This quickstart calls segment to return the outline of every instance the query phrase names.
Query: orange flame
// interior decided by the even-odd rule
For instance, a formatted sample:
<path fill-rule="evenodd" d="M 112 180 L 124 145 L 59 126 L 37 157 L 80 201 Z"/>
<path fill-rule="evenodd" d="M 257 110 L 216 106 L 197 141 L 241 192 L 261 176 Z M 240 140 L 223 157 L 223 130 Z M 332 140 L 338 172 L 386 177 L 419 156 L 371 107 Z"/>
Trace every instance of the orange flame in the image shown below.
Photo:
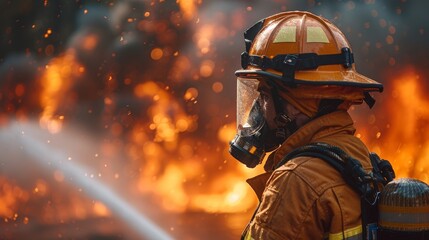
<path fill-rule="evenodd" d="M 152 121 L 148 127 L 156 132 L 155 138 L 155 142 L 166 142 L 173 143 L 177 141 L 178 133 L 188 131 L 192 131 L 196 126 L 196 117 L 186 115 L 178 103 L 172 100 L 172 98 L 167 91 L 159 87 L 156 83 L 151 81 L 137 85 L 134 89 L 134 94 L 140 98 L 151 98 L 155 103 L 147 110 L 147 114 L 151 117 Z M 170 113 L 174 113 L 173 117 Z"/>
<path fill-rule="evenodd" d="M 422 82 L 418 75 L 412 70 L 406 70 L 403 74 L 393 79 L 391 86 L 390 91 L 383 94 L 388 95 L 389 102 L 386 105 L 385 111 L 378 115 L 380 119 L 386 118 L 388 123 L 377 123 L 386 125 L 373 128 L 376 132 L 372 134 L 365 132 L 362 133 L 362 139 L 367 142 L 370 148 L 385 158 L 391 161 L 396 172 L 397 177 L 411 177 L 416 178 L 429 183 L 429 129 L 428 125 L 429 121 L 429 100 L 422 93 Z M 374 114 L 369 121 L 373 123 L 377 121 Z"/>
<path fill-rule="evenodd" d="M 66 98 L 68 90 L 71 88 L 73 80 L 83 72 L 84 68 L 79 64 L 77 62 L 75 58 L 75 53 L 73 49 L 69 49 L 65 54 L 59 57 L 52 59 L 46 67 L 41 79 L 42 92 L 41 93 L 41 106 L 43 107 L 43 111 L 39 120 L 41 127 L 48 129 L 49 132 L 54 133 L 58 133 L 61 129 L 64 116 L 56 114 L 61 104 L 62 105 L 70 104 L 64 101 L 70 100 Z"/>
<path fill-rule="evenodd" d="M 221 159 L 229 158 L 227 151 L 222 151 L 222 154 L 210 154 L 211 149 L 197 146 L 211 143 L 192 138 L 179 137 L 179 133 L 192 132 L 196 127 L 197 116 L 188 116 L 180 105 L 166 90 L 161 88 L 155 82 L 147 82 L 135 86 L 134 93 L 137 97 L 153 99 L 154 103 L 147 111 L 152 120 L 148 127 L 154 131 L 154 142 L 144 130 L 144 123 L 136 124 L 133 130 L 128 149 L 129 156 L 136 161 L 145 161 L 140 163 L 140 176 L 138 188 L 141 192 L 153 194 L 164 209 L 175 212 L 182 212 L 193 210 L 212 212 L 235 212 L 244 211 L 252 207 L 255 203 L 255 198 L 251 198 L 251 190 L 243 180 L 255 173 L 243 167 L 236 169 L 222 169 L 222 167 L 215 168 L 211 165 L 223 164 Z M 235 135 L 235 123 L 220 127 L 218 135 L 220 141 L 227 143 Z M 198 96 L 198 90 L 191 88 L 186 91 L 184 98 L 190 101 L 195 101 Z M 207 175 L 211 175 L 210 172 L 224 170 L 213 179 L 207 179 Z M 204 168 L 205 163 L 209 164 L 208 168 Z"/>
<path fill-rule="evenodd" d="M 235 135 L 235 124 L 231 123 L 218 128 L 218 140 L 224 144 L 224 148 L 216 150 L 218 154 L 209 154 L 213 149 L 196 145 L 210 145 L 212 141 L 203 141 L 184 133 L 196 131 L 198 116 L 188 115 L 179 102 L 169 91 L 168 87 L 164 88 L 151 80 L 134 86 L 134 95 L 138 98 L 150 99 L 153 103 L 145 112 L 150 121 L 137 120 L 125 145 L 129 156 L 139 167 L 139 179 L 136 187 L 143 193 L 149 193 L 159 200 L 161 206 L 168 211 L 181 212 L 192 210 L 211 212 L 241 212 L 251 208 L 256 204 L 256 199 L 244 180 L 248 177 L 256 175 L 255 170 L 250 170 L 238 164 L 226 166 L 215 164 L 220 159 L 231 159 L 227 150 L 227 144 Z M 419 80 L 413 73 L 407 73 L 393 81 L 392 94 L 394 101 L 387 106 L 385 114 L 390 121 L 385 128 L 378 127 L 375 132 L 363 130 L 359 133 L 362 139 L 368 143 L 370 147 L 384 157 L 393 161 L 398 177 L 409 176 L 428 181 L 426 157 L 429 152 L 429 143 L 425 124 L 429 119 L 429 111 L 424 107 L 429 103 L 418 90 Z M 73 51 L 69 51 L 64 55 L 53 59 L 48 66 L 42 78 L 43 89 L 42 96 L 43 113 L 40 119 L 40 124 L 51 132 L 59 132 L 64 117 L 56 113 L 72 83 L 82 72 L 82 68 L 75 59 Z M 182 97 L 191 104 L 197 102 L 200 96 L 199 89 L 190 87 Z M 207 60 L 202 63 L 200 70 L 202 76 L 210 76 L 214 63 Z M 88 212 L 77 204 L 69 215 L 81 218 L 87 216 Z M 103 206 L 97 203 L 92 207 L 95 214 L 103 216 L 109 214 Z M 112 124 L 114 136 L 119 137 L 124 129 L 118 124 L 117 128 Z M 206 179 L 210 172 L 222 170 L 215 178 Z M 371 124 L 376 122 L 376 115 L 370 115 Z M 61 182 L 61 174 L 55 174 L 54 178 Z M 111 102 L 111 98 L 105 98 L 106 105 Z M 422 130 L 417 137 L 417 128 Z M 196 181 L 198 186 L 192 186 Z"/>
<path fill-rule="evenodd" d="M 177 0 L 176 2 L 179 4 L 180 8 L 180 9 L 183 13 L 184 19 L 186 20 L 190 20 L 195 16 L 197 9 L 197 4 L 196 0 Z"/>
<path fill-rule="evenodd" d="M 0 177 L 0 217 L 7 219 L 16 219 L 19 214 L 17 212 L 17 205 L 19 202 L 23 202 L 27 201 L 29 197 L 29 193 L 25 191 L 19 187 L 14 185 L 7 181 L 4 177 Z"/>

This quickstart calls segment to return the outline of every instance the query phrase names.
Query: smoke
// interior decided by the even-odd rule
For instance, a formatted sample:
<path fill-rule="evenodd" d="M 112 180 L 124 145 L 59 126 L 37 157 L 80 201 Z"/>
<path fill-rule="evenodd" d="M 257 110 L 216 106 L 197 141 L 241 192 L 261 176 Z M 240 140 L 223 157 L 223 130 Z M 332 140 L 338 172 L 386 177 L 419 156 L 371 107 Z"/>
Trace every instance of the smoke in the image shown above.
<path fill-rule="evenodd" d="M 413 65 L 420 71 L 424 73 L 428 63 L 427 57 L 424 57 L 425 52 L 422 48 L 427 40 L 427 35 L 423 31 L 429 27 L 428 21 L 424 21 L 424 9 L 428 8 L 428 3 L 413 1 L 363 1 L 359 2 L 349 1 L 345 1 L 337 4 L 327 4 L 323 1 L 315 11 L 331 20 L 346 34 L 354 50 L 357 68 L 378 80 L 386 84 L 386 73 L 396 69 L 403 70 L 405 66 Z"/>

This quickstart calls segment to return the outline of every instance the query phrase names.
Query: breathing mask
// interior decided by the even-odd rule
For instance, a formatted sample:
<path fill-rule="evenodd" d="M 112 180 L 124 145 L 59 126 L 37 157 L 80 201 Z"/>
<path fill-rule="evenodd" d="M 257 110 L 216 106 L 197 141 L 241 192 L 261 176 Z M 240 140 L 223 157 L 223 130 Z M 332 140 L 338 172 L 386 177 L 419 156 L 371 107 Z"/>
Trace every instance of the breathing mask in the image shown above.
<path fill-rule="evenodd" d="M 284 127 L 289 123 L 294 122 L 284 114 L 278 114 L 277 107 L 273 118 L 283 117 L 284 123 L 280 124 L 276 119 L 277 124 L 281 127 L 274 129 L 270 128 L 266 118 L 264 117 L 267 110 L 266 107 L 266 103 L 258 90 L 260 82 L 258 79 L 238 78 L 237 81 L 237 133 L 235 137 L 230 143 L 230 147 L 229 151 L 232 156 L 250 168 L 256 167 L 263 159 L 266 153 L 275 150 L 286 138 L 288 134 L 278 134 L 280 128 L 282 133 L 285 131 Z"/>

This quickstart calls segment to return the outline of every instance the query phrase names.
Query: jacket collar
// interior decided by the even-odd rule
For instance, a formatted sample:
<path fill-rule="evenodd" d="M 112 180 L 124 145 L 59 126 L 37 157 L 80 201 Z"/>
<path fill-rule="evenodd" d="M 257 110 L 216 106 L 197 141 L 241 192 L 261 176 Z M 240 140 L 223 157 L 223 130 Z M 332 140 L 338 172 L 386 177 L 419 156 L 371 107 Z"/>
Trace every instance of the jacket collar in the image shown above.
<path fill-rule="evenodd" d="M 321 116 L 314 120 L 309 122 L 300 128 L 293 134 L 277 149 L 273 158 L 269 157 L 264 168 L 272 170 L 247 180 L 249 184 L 253 189 L 260 200 L 267 181 L 271 175 L 271 171 L 273 170 L 273 166 L 276 166 L 282 159 L 286 155 L 292 150 L 309 143 L 313 142 L 322 141 L 323 139 L 335 134 L 342 133 L 353 135 L 356 131 L 353 125 L 353 121 L 350 116 L 346 111 L 338 111 Z"/>
<path fill-rule="evenodd" d="M 285 141 L 276 151 L 274 156 L 271 161 L 266 163 L 272 165 L 270 166 L 265 166 L 265 169 L 272 169 L 272 166 L 274 166 L 281 161 L 282 158 L 294 149 L 302 146 L 312 142 L 316 142 L 321 139 L 337 133 L 342 132 L 353 135 L 356 131 L 353 125 L 353 121 L 347 111 L 335 111 L 337 112 L 330 113 L 317 118 L 309 122 L 300 128 L 293 134 L 288 138 Z"/>

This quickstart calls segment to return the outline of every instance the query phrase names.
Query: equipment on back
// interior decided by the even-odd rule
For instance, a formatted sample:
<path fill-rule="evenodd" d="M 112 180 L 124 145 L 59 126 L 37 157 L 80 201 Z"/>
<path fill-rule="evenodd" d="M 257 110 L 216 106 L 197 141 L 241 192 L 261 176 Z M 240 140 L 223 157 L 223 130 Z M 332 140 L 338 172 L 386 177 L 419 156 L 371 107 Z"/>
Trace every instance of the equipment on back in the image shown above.
<path fill-rule="evenodd" d="M 386 185 L 381 194 L 379 204 L 379 222 L 378 220 L 379 229 L 378 233 L 379 239 L 400 240 L 405 239 L 422 240 L 429 239 L 429 185 L 417 179 L 402 178 L 391 182 Z"/>
<path fill-rule="evenodd" d="M 373 169 L 370 173 L 364 170 L 360 162 L 349 155 L 339 148 L 325 143 L 318 142 L 305 145 L 292 151 L 282 159 L 276 167 L 277 168 L 283 165 L 288 161 L 294 158 L 306 156 L 322 159 L 339 172 L 347 184 L 360 195 L 361 199 L 362 223 L 362 235 L 364 240 L 377 240 L 378 206 L 378 200 L 384 186 L 393 180 L 395 176 L 394 171 L 389 161 L 381 159 L 374 152 L 369 155 Z"/>

